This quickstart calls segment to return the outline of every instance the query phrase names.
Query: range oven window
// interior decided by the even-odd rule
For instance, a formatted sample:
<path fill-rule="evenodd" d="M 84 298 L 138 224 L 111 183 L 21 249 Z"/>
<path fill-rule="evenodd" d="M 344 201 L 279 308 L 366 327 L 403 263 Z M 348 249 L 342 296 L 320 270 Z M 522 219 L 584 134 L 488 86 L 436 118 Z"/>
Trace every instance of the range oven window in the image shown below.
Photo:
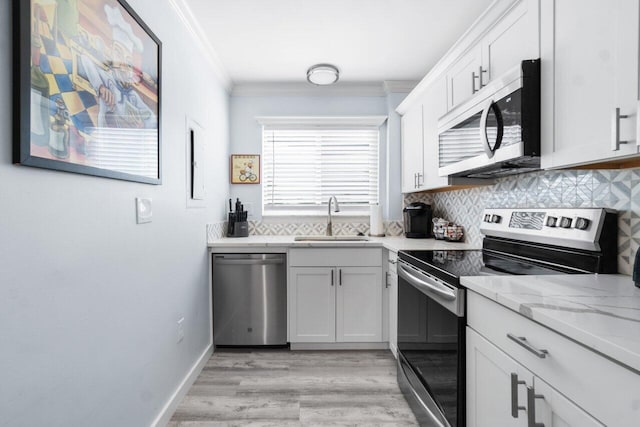
<path fill-rule="evenodd" d="M 464 371 L 464 320 L 421 292 L 404 280 L 400 278 L 398 289 L 398 348 L 440 408 L 451 425 L 458 426 L 458 417 L 463 418 L 459 412 L 465 407 L 459 403 L 463 397 Z"/>

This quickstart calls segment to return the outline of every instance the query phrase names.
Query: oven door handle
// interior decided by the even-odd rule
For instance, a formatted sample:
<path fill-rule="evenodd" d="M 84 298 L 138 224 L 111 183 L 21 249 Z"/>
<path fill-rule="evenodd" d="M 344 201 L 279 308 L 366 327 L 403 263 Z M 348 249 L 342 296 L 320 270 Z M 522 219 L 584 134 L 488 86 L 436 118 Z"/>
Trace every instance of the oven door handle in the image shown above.
<path fill-rule="evenodd" d="M 457 298 L 454 291 L 438 283 L 434 280 L 429 278 L 426 276 L 422 277 L 418 277 L 409 272 L 403 264 L 399 263 L 397 264 L 398 275 L 420 291 L 427 294 L 434 293 L 438 296 L 448 301 L 453 301 Z"/>

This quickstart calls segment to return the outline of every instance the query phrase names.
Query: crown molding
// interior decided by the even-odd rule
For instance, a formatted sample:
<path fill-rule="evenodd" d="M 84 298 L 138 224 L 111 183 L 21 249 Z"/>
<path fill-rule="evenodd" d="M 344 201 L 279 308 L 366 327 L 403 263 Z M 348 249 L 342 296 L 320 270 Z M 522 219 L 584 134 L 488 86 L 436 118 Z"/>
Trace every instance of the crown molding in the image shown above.
<path fill-rule="evenodd" d="M 212 67 L 215 75 L 219 80 L 229 93 L 233 87 L 233 82 L 231 78 L 215 50 L 208 40 L 202 28 L 195 18 L 191 9 L 184 0 L 169 0 L 169 2 L 188 31 L 200 47 L 203 52 L 205 57 Z"/>
<path fill-rule="evenodd" d="M 395 93 L 408 93 L 412 91 L 416 87 L 419 82 L 417 81 L 403 81 L 397 80 L 399 81 L 383 81 L 383 87 L 386 94 Z"/>
<path fill-rule="evenodd" d="M 264 96 L 302 96 L 325 97 L 356 96 L 383 97 L 387 95 L 382 83 L 349 83 L 341 82 L 328 86 L 317 86 L 306 83 L 273 83 L 265 82 L 263 83 L 243 83 L 234 85 L 230 95 L 237 97 Z"/>

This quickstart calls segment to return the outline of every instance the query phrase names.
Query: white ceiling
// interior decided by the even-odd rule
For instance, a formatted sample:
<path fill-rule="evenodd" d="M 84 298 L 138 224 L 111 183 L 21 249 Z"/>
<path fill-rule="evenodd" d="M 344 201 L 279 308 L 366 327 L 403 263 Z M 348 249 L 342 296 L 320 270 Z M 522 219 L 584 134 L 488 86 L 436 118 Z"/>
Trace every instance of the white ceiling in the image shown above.
<path fill-rule="evenodd" d="M 341 70 L 341 82 L 381 82 L 387 80 L 420 80 L 427 72 L 488 6 L 492 0 L 181 0 L 181 7 L 198 32 L 207 39 L 223 68 L 235 84 L 266 82 L 277 83 L 305 82 L 307 68 L 318 63 L 332 63 Z"/>

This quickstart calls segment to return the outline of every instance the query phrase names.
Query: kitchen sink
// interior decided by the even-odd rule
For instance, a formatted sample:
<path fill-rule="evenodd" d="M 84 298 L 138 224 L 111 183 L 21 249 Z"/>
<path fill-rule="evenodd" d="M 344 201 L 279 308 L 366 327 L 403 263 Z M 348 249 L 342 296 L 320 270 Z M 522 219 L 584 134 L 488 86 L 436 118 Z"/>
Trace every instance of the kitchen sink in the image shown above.
<path fill-rule="evenodd" d="M 347 235 L 330 236 L 320 235 L 302 235 L 300 236 L 295 236 L 293 241 L 369 241 L 369 236 Z"/>

